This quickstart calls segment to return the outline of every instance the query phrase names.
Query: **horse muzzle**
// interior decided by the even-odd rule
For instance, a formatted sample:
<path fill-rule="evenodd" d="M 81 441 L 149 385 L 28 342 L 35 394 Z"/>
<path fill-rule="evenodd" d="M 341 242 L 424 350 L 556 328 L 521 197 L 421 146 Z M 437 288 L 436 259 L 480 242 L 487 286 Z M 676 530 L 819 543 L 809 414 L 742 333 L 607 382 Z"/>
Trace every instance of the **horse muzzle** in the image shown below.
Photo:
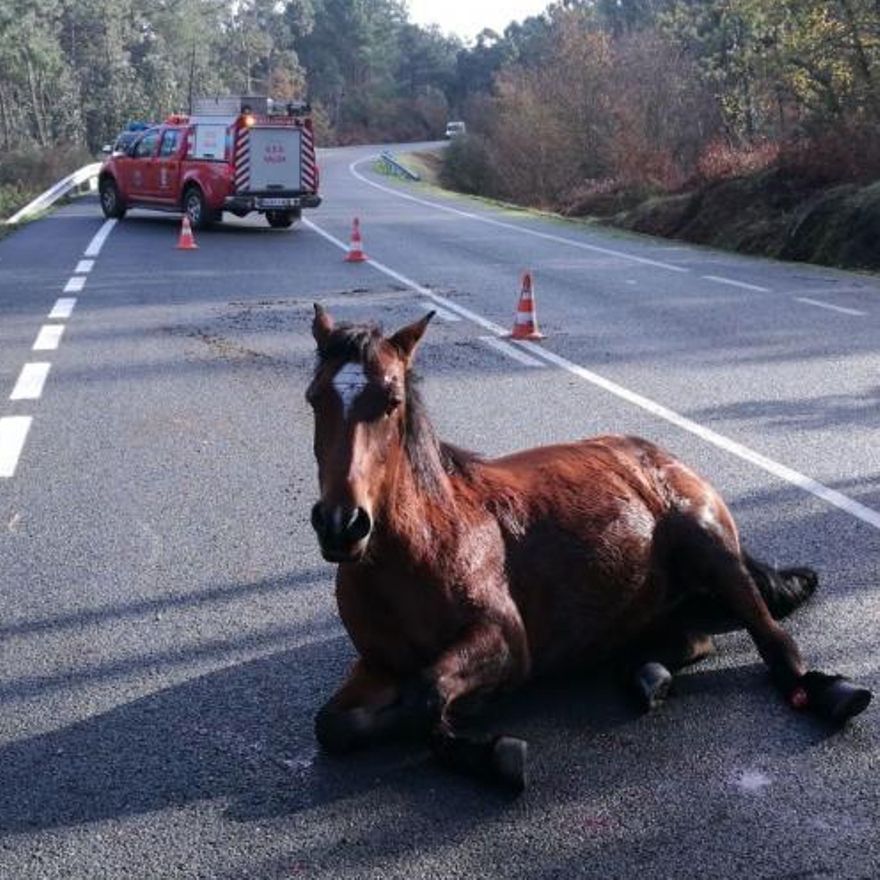
<path fill-rule="evenodd" d="M 323 557 L 328 561 L 336 563 L 359 561 L 365 553 L 373 525 L 371 515 L 362 507 L 349 508 L 338 506 L 329 511 L 321 501 L 312 506 L 311 523 L 318 537 Z"/>

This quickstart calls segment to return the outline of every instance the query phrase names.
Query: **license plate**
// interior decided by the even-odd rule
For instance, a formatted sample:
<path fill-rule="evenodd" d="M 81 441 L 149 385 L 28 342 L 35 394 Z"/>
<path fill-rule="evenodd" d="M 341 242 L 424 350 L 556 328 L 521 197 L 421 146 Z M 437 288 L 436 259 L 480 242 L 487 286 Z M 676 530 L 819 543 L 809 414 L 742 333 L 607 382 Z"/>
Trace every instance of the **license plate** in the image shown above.
<path fill-rule="evenodd" d="M 257 200 L 257 207 L 266 209 L 289 208 L 295 208 L 300 206 L 300 199 L 296 198 L 262 198 Z"/>

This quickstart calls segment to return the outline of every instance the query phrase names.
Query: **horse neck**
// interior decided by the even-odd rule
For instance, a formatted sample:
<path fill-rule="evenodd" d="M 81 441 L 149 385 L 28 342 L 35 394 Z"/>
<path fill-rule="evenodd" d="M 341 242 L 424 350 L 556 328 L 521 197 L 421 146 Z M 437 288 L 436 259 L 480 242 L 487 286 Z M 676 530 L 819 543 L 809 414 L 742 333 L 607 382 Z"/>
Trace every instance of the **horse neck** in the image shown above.
<path fill-rule="evenodd" d="M 382 545 L 389 549 L 393 548 L 412 559 L 427 560 L 435 558 L 441 553 L 452 552 L 459 540 L 460 522 L 467 518 L 471 507 L 466 493 L 462 491 L 459 479 L 445 473 L 440 463 L 439 449 L 437 452 L 437 467 L 430 487 L 418 477 L 406 452 L 401 450 L 386 491 L 380 520 L 377 524 L 378 534 Z"/>

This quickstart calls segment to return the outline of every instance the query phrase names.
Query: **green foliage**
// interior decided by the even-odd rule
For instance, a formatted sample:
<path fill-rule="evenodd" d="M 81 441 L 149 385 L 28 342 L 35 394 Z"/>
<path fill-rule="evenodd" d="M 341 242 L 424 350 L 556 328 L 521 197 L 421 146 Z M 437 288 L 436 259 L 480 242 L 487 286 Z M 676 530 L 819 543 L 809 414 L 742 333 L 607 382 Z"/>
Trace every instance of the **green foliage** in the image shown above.
<path fill-rule="evenodd" d="M 408 24 L 405 5 L 397 0 L 144 0 L 0 0 L 0 150 L 7 152 L 21 147 L 43 149 L 59 143 L 75 143 L 96 150 L 132 119 L 160 119 L 170 112 L 189 111 L 194 97 L 223 94 L 268 94 L 280 99 L 310 98 L 318 108 L 318 129 L 322 142 L 363 138 L 439 136 L 445 125 L 449 101 L 456 84 L 456 62 L 461 43 L 434 30 Z"/>
<path fill-rule="evenodd" d="M 498 187 L 497 181 L 486 138 L 477 134 L 470 134 L 452 141 L 447 149 L 440 175 L 440 181 L 444 186 L 469 194 L 495 195 Z"/>
<path fill-rule="evenodd" d="M 866 141 L 876 140 L 880 122 L 880 7 L 875 0 L 561 0 L 499 33 L 485 29 L 470 48 L 437 30 L 412 25 L 400 0 L 0 0 L 0 151 L 46 150 L 60 144 L 78 144 L 95 151 L 131 119 L 155 119 L 190 108 L 194 96 L 251 93 L 312 100 L 321 144 L 440 137 L 448 118 L 463 118 L 480 137 L 450 152 L 451 174 L 473 183 L 480 176 L 500 197 L 554 202 L 573 192 L 592 192 L 603 179 L 672 189 L 691 177 L 707 149 L 734 158 L 766 143 L 813 143 L 830 131 L 862 132 Z"/>

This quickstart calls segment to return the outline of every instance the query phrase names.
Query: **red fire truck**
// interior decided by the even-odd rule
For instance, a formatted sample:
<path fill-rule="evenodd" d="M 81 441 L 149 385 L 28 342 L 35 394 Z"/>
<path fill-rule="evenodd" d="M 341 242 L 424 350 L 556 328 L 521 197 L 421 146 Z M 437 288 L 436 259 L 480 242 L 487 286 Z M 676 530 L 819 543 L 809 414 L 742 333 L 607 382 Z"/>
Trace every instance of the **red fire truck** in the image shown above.
<path fill-rule="evenodd" d="M 204 228 L 221 219 L 223 210 L 240 217 L 254 211 L 265 214 L 270 227 L 289 228 L 301 215 L 302 209 L 316 207 L 322 202 L 318 194 L 319 174 L 315 156 L 314 136 L 309 106 L 296 101 L 279 107 L 265 97 L 206 98 L 195 102 L 193 116 L 171 115 L 163 124 L 145 127 L 120 151 L 112 152 L 104 162 L 99 175 L 99 190 L 102 209 L 106 217 L 122 218 L 129 208 L 136 207 L 187 213 L 194 228 Z"/>

